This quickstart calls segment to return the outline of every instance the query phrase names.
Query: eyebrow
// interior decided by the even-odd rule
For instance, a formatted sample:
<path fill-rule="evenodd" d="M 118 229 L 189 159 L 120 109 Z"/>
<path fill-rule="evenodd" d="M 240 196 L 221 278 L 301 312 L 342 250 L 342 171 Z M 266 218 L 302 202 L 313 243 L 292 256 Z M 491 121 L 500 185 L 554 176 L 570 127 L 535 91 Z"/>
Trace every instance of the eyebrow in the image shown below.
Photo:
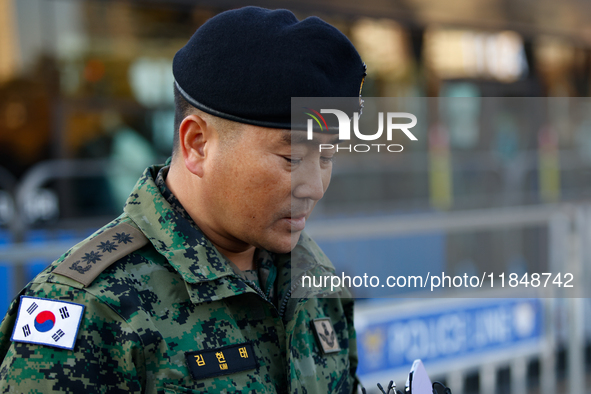
<path fill-rule="evenodd" d="M 307 133 L 302 131 L 298 132 L 293 132 L 288 130 L 284 130 L 282 137 L 282 142 L 288 145 L 295 144 L 302 144 L 319 145 L 321 142 L 318 137 L 318 133 L 313 133 L 313 139 L 308 141 L 307 137 Z M 337 144 L 340 142 L 338 134 L 335 134 L 333 138 L 329 140 L 321 143 L 330 144 Z"/>

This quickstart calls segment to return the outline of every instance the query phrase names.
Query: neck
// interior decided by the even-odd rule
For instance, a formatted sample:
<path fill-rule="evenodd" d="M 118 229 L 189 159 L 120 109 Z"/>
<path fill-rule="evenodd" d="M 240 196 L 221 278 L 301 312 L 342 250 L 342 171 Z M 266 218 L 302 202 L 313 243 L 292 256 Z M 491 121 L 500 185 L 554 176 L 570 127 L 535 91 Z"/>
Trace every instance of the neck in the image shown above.
<path fill-rule="evenodd" d="M 221 254 L 235 265 L 242 271 L 255 269 L 254 258 L 256 247 L 240 242 L 234 242 L 216 231 L 208 225 L 206 207 L 206 201 L 201 201 L 199 190 L 195 190 L 194 179 L 192 174 L 185 174 L 178 170 L 179 166 L 174 166 L 174 160 L 165 181 L 167 186 L 179 201 L 199 228 Z M 203 211 L 199 211 L 195 207 L 199 207 Z"/>
<path fill-rule="evenodd" d="M 252 270 L 256 269 L 254 260 L 255 250 L 257 250 L 253 247 L 241 252 L 234 252 L 227 250 L 225 250 L 219 246 L 214 244 L 217 250 L 236 266 L 236 267 L 242 271 L 248 270 Z"/>

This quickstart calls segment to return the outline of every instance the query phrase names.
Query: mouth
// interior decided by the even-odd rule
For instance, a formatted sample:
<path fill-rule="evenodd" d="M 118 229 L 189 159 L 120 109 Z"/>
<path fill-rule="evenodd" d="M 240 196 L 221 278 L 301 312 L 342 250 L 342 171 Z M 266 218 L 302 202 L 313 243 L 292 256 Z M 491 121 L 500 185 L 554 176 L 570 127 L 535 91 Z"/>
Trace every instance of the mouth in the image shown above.
<path fill-rule="evenodd" d="M 301 231 L 305 228 L 307 213 L 300 213 L 302 214 L 292 215 L 289 217 L 285 217 L 284 220 L 290 225 L 292 233 L 293 232 L 297 232 Z"/>

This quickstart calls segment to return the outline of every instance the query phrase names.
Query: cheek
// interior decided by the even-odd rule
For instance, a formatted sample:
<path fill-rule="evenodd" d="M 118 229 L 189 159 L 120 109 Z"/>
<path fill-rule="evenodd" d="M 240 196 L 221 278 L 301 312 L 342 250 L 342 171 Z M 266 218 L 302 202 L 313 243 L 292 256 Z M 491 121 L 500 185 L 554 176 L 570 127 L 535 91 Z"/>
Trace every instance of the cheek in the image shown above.
<path fill-rule="evenodd" d="M 259 159 L 248 164 L 239 164 L 230 171 L 228 171 L 229 177 L 227 184 L 230 190 L 226 190 L 226 195 L 221 197 L 228 198 L 230 194 L 234 202 L 234 206 L 241 210 L 244 215 L 252 219 L 256 217 L 274 215 L 278 209 L 285 209 L 284 205 L 289 206 L 291 193 L 291 178 L 289 173 L 283 169 L 279 168 L 276 163 L 270 163 L 269 160 L 263 160 Z"/>
<path fill-rule="evenodd" d="M 328 169 L 324 169 L 322 175 L 322 180 L 324 191 L 325 192 L 326 192 L 330 183 L 332 171 L 332 166 Z"/>
<path fill-rule="evenodd" d="M 266 205 L 271 204 L 273 205 L 285 203 L 289 204 L 289 200 L 291 195 L 291 179 L 288 173 L 282 170 L 266 167 L 260 169 L 253 175 L 249 184 L 250 191 L 252 196 L 256 196 L 256 199 L 260 205 Z"/>

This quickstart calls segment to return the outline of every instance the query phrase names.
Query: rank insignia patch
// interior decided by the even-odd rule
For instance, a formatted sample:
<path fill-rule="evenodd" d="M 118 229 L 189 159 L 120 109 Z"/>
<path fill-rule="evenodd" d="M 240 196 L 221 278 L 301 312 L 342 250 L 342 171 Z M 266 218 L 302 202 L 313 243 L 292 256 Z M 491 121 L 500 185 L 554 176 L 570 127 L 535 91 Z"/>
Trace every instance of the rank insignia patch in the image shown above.
<path fill-rule="evenodd" d="M 74 346 L 77 334 L 81 321 L 84 309 L 84 305 L 61 301 L 52 300 L 34 297 L 22 296 L 20 302 L 18 314 L 11 338 L 11 341 L 44 345 L 72 350 Z"/>
<path fill-rule="evenodd" d="M 335 332 L 332 324 L 330 318 L 321 318 L 317 319 L 314 319 L 311 324 L 317 340 L 322 350 L 323 354 L 329 354 L 339 352 L 341 349 L 338 343 L 338 339 Z"/>
<path fill-rule="evenodd" d="M 89 286 L 95 278 L 113 263 L 144 246 L 149 242 L 140 230 L 127 223 L 123 222 L 113 227 L 107 229 L 103 232 L 90 240 L 82 247 L 74 251 L 60 263 L 53 273 L 65 276 L 76 281 L 85 286 Z"/>
<path fill-rule="evenodd" d="M 242 344 L 232 345 L 216 349 L 190 352 L 185 353 L 187 365 L 194 379 L 196 380 L 228 374 L 257 368 L 258 364 L 251 343 L 244 343 Z"/>

